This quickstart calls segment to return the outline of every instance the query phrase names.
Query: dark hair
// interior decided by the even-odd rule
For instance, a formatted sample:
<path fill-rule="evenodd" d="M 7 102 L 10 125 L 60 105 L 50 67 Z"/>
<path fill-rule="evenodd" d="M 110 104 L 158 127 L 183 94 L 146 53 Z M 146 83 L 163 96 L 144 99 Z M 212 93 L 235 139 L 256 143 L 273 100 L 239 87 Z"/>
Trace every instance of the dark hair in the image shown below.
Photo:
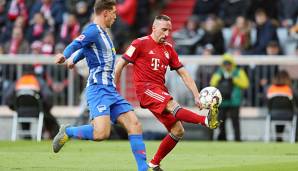
<path fill-rule="evenodd" d="M 255 15 L 263 15 L 267 16 L 267 14 L 265 10 L 261 8 L 260 8 L 255 11 Z"/>
<path fill-rule="evenodd" d="M 161 14 L 163 15 L 159 15 L 155 17 L 155 20 L 160 20 L 167 21 L 171 21 L 171 18 L 169 16 L 165 15 Z"/>
<path fill-rule="evenodd" d="M 277 41 L 270 41 L 267 45 L 267 47 L 275 47 L 279 48 L 279 45 Z"/>
<path fill-rule="evenodd" d="M 291 86 L 291 79 L 287 71 L 286 70 L 282 70 L 278 72 L 274 80 L 274 84 L 281 85 L 287 85 Z"/>
<path fill-rule="evenodd" d="M 96 0 L 95 4 L 94 5 L 94 10 L 96 14 L 98 14 L 105 10 L 111 10 L 114 8 L 112 7 L 116 5 L 116 1 L 114 0 Z"/>

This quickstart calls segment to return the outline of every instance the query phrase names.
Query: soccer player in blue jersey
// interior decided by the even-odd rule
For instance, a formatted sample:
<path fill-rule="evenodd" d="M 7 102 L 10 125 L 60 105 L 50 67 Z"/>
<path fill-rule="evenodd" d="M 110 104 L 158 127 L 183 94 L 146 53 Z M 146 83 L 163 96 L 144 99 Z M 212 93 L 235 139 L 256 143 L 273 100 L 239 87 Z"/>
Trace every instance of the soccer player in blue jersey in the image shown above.
<path fill-rule="evenodd" d="M 53 141 L 53 150 L 56 154 L 69 139 L 78 139 L 100 141 L 108 138 L 111 130 L 111 123 L 119 123 L 127 130 L 132 151 L 136 160 L 138 168 L 138 171 L 147 171 L 148 167 L 146 161 L 146 154 L 145 145 L 143 142 L 141 125 L 136 116 L 131 105 L 122 97 L 119 94 L 116 90 L 114 82 L 114 66 L 116 54 L 113 44 L 106 30 L 111 27 L 116 18 L 116 2 L 113 0 L 96 0 L 94 7 L 94 12 L 95 14 L 94 23 L 89 25 L 82 33 L 79 37 L 75 39 L 72 43 L 68 45 L 62 54 L 57 54 L 55 59 L 57 64 L 63 64 L 68 58 L 68 67 L 71 68 L 76 62 L 85 57 L 87 61 L 89 69 L 89 75 L 86 90 L 86 94 L 90 115 L 91 124 L 75 127 L 62 125 L 58 133 Z"/>

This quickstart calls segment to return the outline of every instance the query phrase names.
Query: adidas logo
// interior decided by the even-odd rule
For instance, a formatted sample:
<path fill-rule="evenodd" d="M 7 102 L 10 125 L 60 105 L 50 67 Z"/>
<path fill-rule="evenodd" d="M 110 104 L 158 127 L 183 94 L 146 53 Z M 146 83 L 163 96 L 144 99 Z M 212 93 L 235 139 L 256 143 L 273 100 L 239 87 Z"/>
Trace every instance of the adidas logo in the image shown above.
<path fill-rule="evenodd" d="M 151 49 L 148 54 L 155 54 Z"/>

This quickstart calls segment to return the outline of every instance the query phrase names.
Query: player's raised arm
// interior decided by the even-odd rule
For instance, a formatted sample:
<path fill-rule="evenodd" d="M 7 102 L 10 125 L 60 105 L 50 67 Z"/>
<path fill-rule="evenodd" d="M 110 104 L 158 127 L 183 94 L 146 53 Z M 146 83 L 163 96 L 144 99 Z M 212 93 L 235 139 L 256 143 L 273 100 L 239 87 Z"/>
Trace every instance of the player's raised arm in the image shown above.
<path fill-rule="evenodd" d="M 202 107 L 199 100 L 199 92 L 197 87 L 194 81 L 187 70 L 183 67 L 182 67 L 177 70 L 176 70 L 179 75 L 182 79 L 184 83 L 192 93 L 194 97 L 195 103 L 199 108 L 203 108 Z"/>
<path fill-rule="evenodd" d="M 123 69 L 129 62 L 123 59 L 124 58 L 119 58 L 117 61 L 115 68 L 115 83 L 117 86 L 120 81 L 121 74 Z"/>

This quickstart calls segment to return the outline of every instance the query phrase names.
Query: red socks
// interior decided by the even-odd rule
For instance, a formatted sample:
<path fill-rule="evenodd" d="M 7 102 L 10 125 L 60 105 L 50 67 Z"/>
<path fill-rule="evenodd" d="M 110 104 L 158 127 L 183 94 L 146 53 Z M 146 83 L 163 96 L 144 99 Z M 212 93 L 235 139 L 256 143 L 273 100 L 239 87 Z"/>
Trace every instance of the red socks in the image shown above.
<path fill-rule="evenodd" d="M 161 160 L 175 147 L 178 142 L 179 141 L 176 141 L 168 134 L 162 141 L 159 147 L 157 152 L 151 161 L 151 163 L 155 165 L 159 165 Z"/>
<path fill-rule="evenodd" d="M 205 122 L 206 116 L 199 115 L 189 110 L 182 108 L 180 108 L 176 113 L 175 117 L 180 120 L 185 122 L 197 124 L 202 124 L 200 125 L 206 126 Z"/>

